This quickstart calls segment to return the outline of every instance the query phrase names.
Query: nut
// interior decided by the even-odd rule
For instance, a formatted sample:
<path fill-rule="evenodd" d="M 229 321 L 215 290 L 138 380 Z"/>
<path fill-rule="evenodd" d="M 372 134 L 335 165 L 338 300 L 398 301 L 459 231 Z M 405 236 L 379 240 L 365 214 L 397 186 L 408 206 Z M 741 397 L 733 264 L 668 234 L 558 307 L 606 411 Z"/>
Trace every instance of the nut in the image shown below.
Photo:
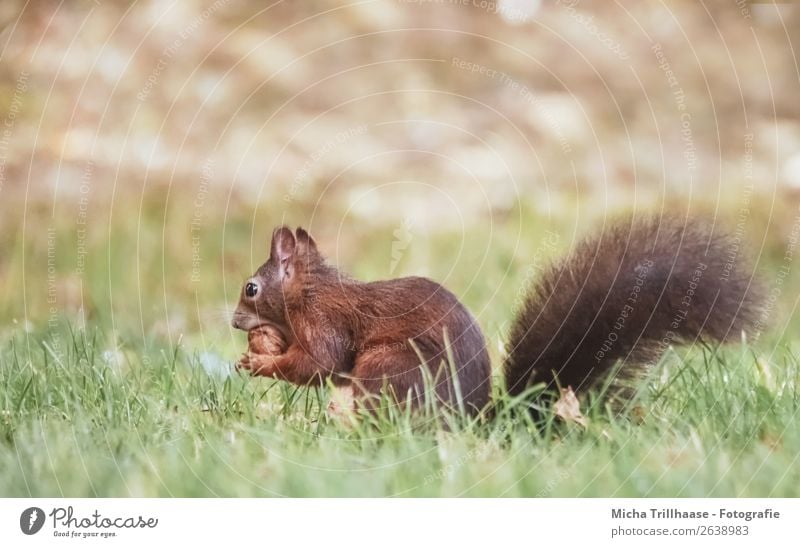
<path fill-rule="evenodd" d="M 286 351 L 287 344 L 281 332 L 271 326 L 263 325 L 253 329 L 248 332 L 248 341 L 249 351 L 256 354 L 273 355 L 279 355 Z"/>

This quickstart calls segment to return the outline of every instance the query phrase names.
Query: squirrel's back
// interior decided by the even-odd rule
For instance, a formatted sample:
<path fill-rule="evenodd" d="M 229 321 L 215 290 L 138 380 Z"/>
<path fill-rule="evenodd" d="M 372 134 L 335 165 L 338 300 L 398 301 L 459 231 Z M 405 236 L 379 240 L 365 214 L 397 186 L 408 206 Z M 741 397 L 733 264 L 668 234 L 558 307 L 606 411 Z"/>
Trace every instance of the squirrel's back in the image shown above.
<path fill-rule="evenodd" d="M 696 219 L 655 217 L 616 223 L 582 242 L 566 257 L 549 266 L 529 290 L 525 301 L 514 322 L 509 336 L 505 366 L 506 385 L 510 393 L 519 394 L 532 384 L 543 382 L 552 388 L 556 378 L 559 385 L 577 390 L 588 387 L 620 363 L 620 371 L 654 362 L 669 345 L 699 340 L 722 341 L 739 336 L 750 328 L 758 313 L 760 292 L 753 280 L 754 268 L 735 252 L 737 247 L 731 237 L 718 233 L 709 223 Z"/>

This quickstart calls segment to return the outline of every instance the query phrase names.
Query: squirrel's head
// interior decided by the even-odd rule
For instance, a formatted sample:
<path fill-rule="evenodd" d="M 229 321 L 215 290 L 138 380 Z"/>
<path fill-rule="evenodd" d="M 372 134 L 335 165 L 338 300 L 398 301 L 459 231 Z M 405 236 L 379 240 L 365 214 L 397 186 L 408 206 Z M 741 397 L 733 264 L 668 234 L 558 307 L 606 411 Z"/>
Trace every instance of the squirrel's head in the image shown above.
<path fill-rule="evenodd" d="M 324 259 L 319 253 L 315 242 L 304 229 L 298 227 L 295 234 L 287 226 L 281 226 L 273 232 L 268 260 L 243 284 L 239 303 L 233 315 L 232 327 L 247 331 L 265 324 L 274 326 L 285 332 L 287 330 L 286 307 L 287 301 L 294 297 L 302 297 L 303 289 L 313 283 L 315 276 L 326 269 Z"/>

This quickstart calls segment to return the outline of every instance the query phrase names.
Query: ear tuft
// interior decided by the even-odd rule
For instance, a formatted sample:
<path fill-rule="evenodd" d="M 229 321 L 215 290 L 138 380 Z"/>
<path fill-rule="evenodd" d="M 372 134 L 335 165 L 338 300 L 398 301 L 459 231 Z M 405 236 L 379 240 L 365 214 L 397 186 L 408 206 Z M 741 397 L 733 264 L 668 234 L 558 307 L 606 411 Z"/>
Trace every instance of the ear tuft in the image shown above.
<path fill-rule="evenodd" d="M 295 237 L 291 230 L 287 226 L 282 226 L 274 230 L 271 243 L 271 256 L 280 261 L 291 257 L 294 253 L 296 242 Z"/>
<path fill-rule="evenodd" d="M 307 231 L 301 227 L 296 228 L 296 240 L 299 248 L 305 251 L 317 252 L 317 248 L 314 240 Z"/>

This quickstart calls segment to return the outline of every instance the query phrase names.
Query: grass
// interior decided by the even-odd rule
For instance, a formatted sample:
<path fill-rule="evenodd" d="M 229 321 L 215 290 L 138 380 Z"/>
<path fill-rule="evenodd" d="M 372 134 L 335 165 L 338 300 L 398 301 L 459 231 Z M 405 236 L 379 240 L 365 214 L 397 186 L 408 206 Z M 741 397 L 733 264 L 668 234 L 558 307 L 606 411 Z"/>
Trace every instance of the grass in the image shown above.
<path fill-rule="evenodd" d="M 7 496 L 639 496 L 795 496 L 800 494 L 800 437 L 796 419 L 800 403 L 800 362 L 787 347 L 767 365 L 745 349 L 714 352 L 698 349 L 683 357 L 672 353 L 644 389 L 635 409 L 619 417 L 602 405 L 587 405 L 588 428 L 550 420 L 539 428 L 502 393 L 497 394 L 498 417 L 450 422 L 388 411 L 350 426 L 324 414 L 326 391 L 300 390 L 285 384 L 233 375 L 226 378 L 207 373 L 199 356 L 184 347 L 131 347 L 117 354 L 102 353 L 108 342 L 99 331 L 70 331 L 66 324 L 54 331 L 14 337 L 2 348 L 0 373 L 2 420 L 0 492 Z"/>
<path fill-rule="evenodd" d="M 625 35 L 642 48 L 625 63 L 614 62 L 592 33 L 575 32 L 573 17 L 553 2 L 543 21 L 569 38 L 575 49 L 562 47 L 551 36 L 474 9 L 460 10 L 446 34 L 423 30 L 449 5 L 385 12 L 373 23 L 369 4 L 277 3 L 254 19 L 243 3 L 228 2 L 187 36 L 202 7 L 191 2 L 154 24 L 151 13 L 127 2 L 104 2 L 101 10 L 88 2 L 4 2 L 0 17 L 23 4 L 35 8 L 7 32 L 0 95 L 4 134 L 0 150 L 0 496 L 457 496 L 798 496 L 798 354 L 800 276 L 796 262 L 784 280 L 777 272 L 796 256 L 797 196 L 790 180 L 800 112 L 790 77 L 797 67 L 771 17 L 751 17 L 704 3 L 671 3 L 670 10 L 685 33 L 662 32 L 661 4 L 633 12 L 660 41 L 672 64 L 693 59 L 679 74 L 691 115 L 691 143 L 698 151 L 696 170 L 680 165 L 685 146 L 675 100 L 646 40 Z M 445 284 L 473 311 L 486 335 L 494 365 L 502 361 L 500 347 L 524 282 L 536 276 L 537 268 L 621 209 L 650 208 L 719 216 L 720 225 L 741 226 L 770 289 L 780 289 L 771 329 L 752 345 L 672 350 L 642 386 L 636 405 L 620 417 L 591 398 L 583 403 L 589 427 L 552 420 L 540 428 L 496 387 L 497 419 L 484 421 L 435 420 L 388 413 L 347 428 L 322 414 L 328 394 L 219 372 L 246 347 L 243 334 L 231 331 L 225 316 L 238 297 L 240 284 L 262 260 L 271 228 L 282 222 L 309 227 L 331 260 L 362 280 L 422 274 Z M 453 54 L 512 77 L 516 93 L 503 81 L 452 67 Z M 738 86 L 739 68 L 764 65 L 773 87 Z M 616 3 L 586 5 L 599 22 L 617 28 Z M 407 236 L 395 236 L 405 220 L 419 213 Z M 752 23 L 755 45 L 741 39 L 743 25 Z M 181 37 L 180 55 L 165 55 L 176 37 Z M 369 29 L 416 28 L 411 35 Z M 632 66 L 642 93 L 630 87 Z M 548 229 L 559 235 L 552 246 L 544 235 Z"/>
<path fill-rule="evenodd" d="M 143 203 L 137 215 L 95 215 L 87 238 L 85 270 L 75 273 L 76 225 L 69 216 L 30 211 L 25 235 L 7 225 L 0 235 L 7 256 L 1 264 L 0 326 L 0 496 L 800 496 L 800 406 L 798 345 L 778 332 L 766 334 L 756 345 L 672 350 L 642 385 L 635 406 L 619 416 L 593 396 L 583 402 L 588 428 L 550 418 L 540 427 L 496 386 L 497 417 L 470 421 L 386 412 L 349 426 L 324 414 L 328 396 L 326 390 L 306 390 L 273 381 L 225 374 L 225 368 L 245 347 L 244 335 L 230 332 L 223 311 L 235 302 L 241 282 L 264 254 L 258 237 L 251 237 L 250 221 L 270 228 L 278 214 L 239 207 L 236 217 L 205 210 L 198 250 L 202 275 L 192 280 L 191 210 Z M 525 210 L 517 220 L 501 220 L 490 237 L 479 223 L 457 236 L 445 233 L 418 234 L 406 251 L 396 275 L 423 273 L 448 284 L 476 314 L 489 340 L 493 363 L 500 363 L 499 345 L 523 280 L 532 274 L 526 264 L 558 254 L 571 244 L 571 227 L 557 226 L 563 236 L 555 249 L 541 243 L 544 229 L 554 227 Z M 392 225 L 344 233 L 331 240 L 325 223 L 315 231 L 333 259 L 364 280 L 390 276 Z M 797 281 L 788 280 L 784 291 L 792 295 Z"/>

